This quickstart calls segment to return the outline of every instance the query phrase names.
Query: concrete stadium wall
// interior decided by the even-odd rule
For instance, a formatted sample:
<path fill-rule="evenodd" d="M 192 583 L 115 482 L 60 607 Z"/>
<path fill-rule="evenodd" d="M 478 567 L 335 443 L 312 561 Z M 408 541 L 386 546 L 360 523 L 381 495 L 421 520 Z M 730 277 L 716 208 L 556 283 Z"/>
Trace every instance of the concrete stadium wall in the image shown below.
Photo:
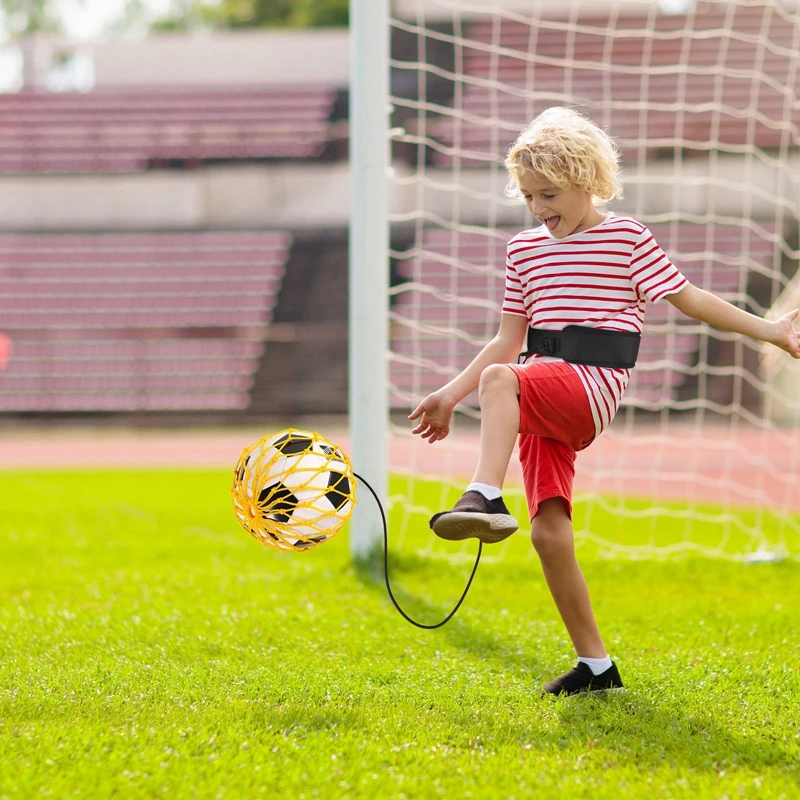
<path fill-rule="evenodd" d="M 72 43 L 57 37 L 42 35 L 35 42 L 35 69 L 40 82 L 48 84 L 63 54 L 73 53 L 89 66 L 76 84 L 83 90 L 91 87 L 106 88 L 122 85 L 258 84 L 275 84 L 285 88 L 295 85 L 315 84 L 345 89 L 349 81 L 349 33 L 347 29 L 255 31 L 152 35 L 140 40 L 122 38 L 90 43 Z"/>
<path fill-rule="evenodd" d="M 292 84 L 320 84 L 337 88 L 347 86 L 349 78 L 349 34 L 345 28 L 301 31 L 265 31 L 200 34 L 191 36 L 169 35 L 150 36 L 142 42 L 121 40 L 93 46 L 96 86 L 103 87 L 120 84 L 165 83 L 179 84 L 204 83 L 273 83 L 286 85 L 288 76 Z"/>
<path fill-rule="evenodd" d="M 0 231 L 32 231 L 216 229 L 305 229 L 345 226 L 349 215 L 348 196 L 348 166 L 342 163 L 313 165 L 279 164 L 273 166 L 213 167 L 188 171 L 156 171 L 119 176 L 109 175 L 45 175 L 0 177 Z"/>
<path fill-rule="evenodd" d="M 124 175 L 37 175 L 0 177 L 0 231 L 224 229 L 283 228 L 302 230 L 347 226 L 350 212 L 349 166 L 341 161 L 247 166 L 219 166 L 187 171 L 157 171 Z M 641 171 L 626 169 L 626 197 L 612 206 L 621 213 L 671 214 L 678 211 L 700 217 L 709 211 L 734 217 L 746 214 L 773 219 L 775 198 L 782 198 L 790 212 L 800 206 L 800 182 L 784 179 L 776 167 L 732 157 L 719 159 L 716 184 L 707 180 L 708 166 L 702 159 L 686 161 L 677 180 L 672 163 L 653 162 Z M 506 179 L 503 171 L 474 170 L 461 170 L 458 183 L 460 219 L 468 223 L 484 223 L 489 207 L 502 200 L 498 225 L 526 225 L 526 212 L 517 202 L 502 198 Z M 393 213 L 413 219 L 417 213 L 418 180 L 403 163 L 395 165 L 390 202 Z M 422 192 L 427 213 L 451 219 L 453 194 L 449 189 L 453 174 L 429 169 Z M 795 156 L 787 167 L 790 175 L 800 175 L 800 157 Z M 747 187 L 758 186 L 757 193 Z"/>

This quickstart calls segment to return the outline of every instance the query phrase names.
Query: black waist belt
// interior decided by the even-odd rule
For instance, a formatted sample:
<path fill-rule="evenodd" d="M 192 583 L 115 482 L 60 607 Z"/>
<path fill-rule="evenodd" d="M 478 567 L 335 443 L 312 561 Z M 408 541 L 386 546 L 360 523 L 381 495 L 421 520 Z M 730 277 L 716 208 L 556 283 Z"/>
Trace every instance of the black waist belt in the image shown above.
<path fill-rule="evenodd" d="M 600 367 L 629 369 L 635 366 L 641 337 L 639 333 L 597 329 L 592 327 L 576 325 L 570 325 L 561 330 L 528 329 L 526 357 L 535 354 L 560 358 L 571 363 Z"/>

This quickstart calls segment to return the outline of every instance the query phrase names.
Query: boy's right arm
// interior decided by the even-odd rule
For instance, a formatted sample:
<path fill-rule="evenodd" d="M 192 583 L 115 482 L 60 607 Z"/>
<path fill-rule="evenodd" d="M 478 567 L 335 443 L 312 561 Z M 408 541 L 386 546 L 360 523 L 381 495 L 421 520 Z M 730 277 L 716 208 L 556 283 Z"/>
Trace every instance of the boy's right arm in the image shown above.
<path fill-rule="evenodd" d="M 498 332 L 492 340 L 488 342 L 468 366 L 456 377 L 440 389 L 428 395 L 408 417 L 411 421 L 419 418 L 418 425 L 411 431 L 432 443 L 446 437 L 449 433 L 452 414 L 456 405 L 478 387 L 482 371 L 489 365 L 500 363 L 508 363 L 515 359 L 522 349 L 528 331 L 528 320 L 524 316 L 511 314 L 502 314 Z"/>

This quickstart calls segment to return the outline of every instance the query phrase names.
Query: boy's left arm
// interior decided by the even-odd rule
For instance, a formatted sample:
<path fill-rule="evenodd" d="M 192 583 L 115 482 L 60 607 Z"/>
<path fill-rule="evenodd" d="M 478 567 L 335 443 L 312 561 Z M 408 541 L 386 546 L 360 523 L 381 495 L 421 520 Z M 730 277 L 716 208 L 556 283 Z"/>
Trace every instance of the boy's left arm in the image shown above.
<path fill-rule="evenodd" d="M 775 321 L 767 320 L 740 309 L 711 293 L 689 284 L 688 286 L 666 298 L 671 304 L 684 314 L 694 319 L 705 322 L 717 328 L 746 335 L 759 340 L 773 344 L 787 352 L 795 358 L 800 359 L 800 336 L 792 325 L 800 313 L 797 308 Z"/>

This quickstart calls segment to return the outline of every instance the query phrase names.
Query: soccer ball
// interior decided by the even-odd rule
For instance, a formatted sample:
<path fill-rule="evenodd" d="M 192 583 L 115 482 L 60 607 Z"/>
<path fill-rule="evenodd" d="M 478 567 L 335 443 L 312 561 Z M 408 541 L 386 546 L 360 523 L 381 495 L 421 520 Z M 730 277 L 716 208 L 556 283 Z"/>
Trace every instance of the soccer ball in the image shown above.
<path fill-rule="evenodd" d="M 349 459 L 341 450 L 317 433 L 288 429 L 259 440 L 244 450 L 235 469 L 232 490 L 236 518 L 249 533 L 264 544 L 288 551 L 308 550 L 328 540 L 341 530 L 350 517 L 356 501 L 354 477 Z"/>

